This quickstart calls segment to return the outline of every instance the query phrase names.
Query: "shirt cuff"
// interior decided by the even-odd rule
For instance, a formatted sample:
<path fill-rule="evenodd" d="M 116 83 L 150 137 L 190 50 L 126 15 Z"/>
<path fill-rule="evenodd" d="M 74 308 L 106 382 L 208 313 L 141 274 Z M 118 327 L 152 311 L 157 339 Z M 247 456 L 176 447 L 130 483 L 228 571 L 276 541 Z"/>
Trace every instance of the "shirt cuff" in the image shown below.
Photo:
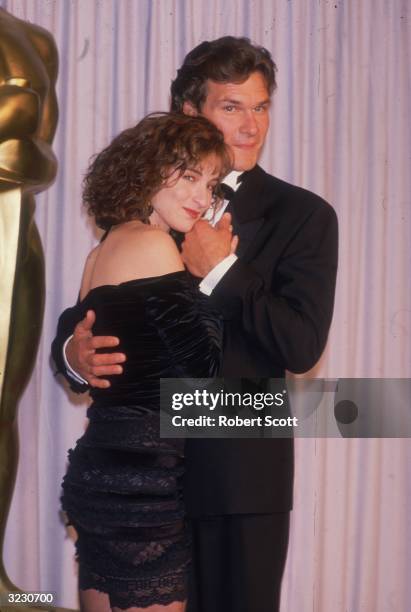
<path fill-rule="evenodd" d="M 84 379 L 75 371 L 72 368 L 68 362 L 66 355 L 66 348 L 68 343 L 73 337 L 73 335 L 72 335 L 68 337 L 63 346 L 62 353 L 63 351 L 63 359 L 66 367 L 67 375 L 75 381 L 81 384 L 85 384 L 88 385 L 88 382 Z"/>
<path fill-rule="evenodd" d="M 222 278 L 235 262 L 237 261 L 238 257 L 233 252 L 216 265 L 204 278 L 199 285 L 199 290 L 204 294 L 209 296 Z"/>

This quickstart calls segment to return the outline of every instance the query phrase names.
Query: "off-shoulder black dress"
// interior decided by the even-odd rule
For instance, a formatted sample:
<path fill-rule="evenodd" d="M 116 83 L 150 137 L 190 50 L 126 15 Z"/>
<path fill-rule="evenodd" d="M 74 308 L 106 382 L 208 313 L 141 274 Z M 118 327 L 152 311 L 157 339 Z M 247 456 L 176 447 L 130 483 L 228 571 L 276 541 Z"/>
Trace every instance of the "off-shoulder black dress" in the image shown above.
<path fill-rule="evenodd" d="M 221 349 L 221 327 L 217 318 L 205 308 L 203 300 L 186 271 L 129 281 L 116 286 L 108 285 L 94 288 L 77 307 L 79 321 L 89 308 L 96 311 L 95 335 L 116 335 L 121 339 L 120 349 L 127 354 L 123 375 L 111 377 L 111 388 L 91 391 L 93 402 L 88 411 L 89 424 L 85 433 L 69 453 L 69 467 L 63 482 L 62 506 L 78 533 L 79 589 L 93 588 L 109 594 L 111 605 L 124 609 L 132 606 L 147 607 L 156 603 L 165 605 L 186 599 L 186 581 L 190 555 L 190 542 L 184 519 L 181 484 L 184 468 L 183 445 L 181 441 L 159 438 L 159 377 L 211 377 L 217 374 Z"/>

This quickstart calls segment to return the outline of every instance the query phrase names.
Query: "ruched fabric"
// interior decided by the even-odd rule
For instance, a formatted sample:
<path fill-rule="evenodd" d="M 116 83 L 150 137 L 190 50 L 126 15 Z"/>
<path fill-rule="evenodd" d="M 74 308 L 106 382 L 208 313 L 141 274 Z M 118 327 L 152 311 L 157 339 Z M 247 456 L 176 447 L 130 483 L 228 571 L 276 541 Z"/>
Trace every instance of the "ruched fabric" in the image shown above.
<path fill-rule="evenodd" d="M 108 593 L 111 605 L 124 609 L 134 606 L 143 607 L 185 600 L 188 565 L 190 561 L 190 543 L 185 521 L 181 486 L 184 469 L 184 444 L 182 440 L 161 439 L 159 433 L 159 377 L 212 377 L 218 373 L 221 350 L 221 326 L 217 317 L 206 308 L 202 297 L 185 271 L 162 276 L 129 281 L 116 286 L 106 285 L 93 289 L 78 306 L 80 319 L 89 308 L 96 311 L 95 335 L 117 335 L 120 339 L 120 348 L 127 356 L 122 376 L 111 376 L 111 387 L 103 390 L 95 389 L 91 392 L 93 402 L 88 410 L 89 425 L 85 433 L 69 453 L 69 467 L 63 482 L 62 506 L 78 534 L 76 546 L 79 563 L 79 589 L 95 589 Z"/>

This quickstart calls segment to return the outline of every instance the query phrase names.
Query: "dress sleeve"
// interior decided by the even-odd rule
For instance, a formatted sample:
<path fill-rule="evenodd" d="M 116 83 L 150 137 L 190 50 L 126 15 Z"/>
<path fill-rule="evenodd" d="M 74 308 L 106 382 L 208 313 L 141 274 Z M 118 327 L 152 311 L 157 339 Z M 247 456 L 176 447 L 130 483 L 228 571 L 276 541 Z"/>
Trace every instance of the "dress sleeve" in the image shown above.
<path fill-rule="evenodd" d="M 222 345 L 222 326 L 221 319 L 195 286 L 188 273 L 184 273 L 178 278 L 169 283 L 162 283 L 162 291 L 148 296 L 146 303 L 146 315 L 154 324 L 168 354 L 169 359 L 175 372 L 175 377 L 215 377 L 218 373 L 221 359 Z"/>

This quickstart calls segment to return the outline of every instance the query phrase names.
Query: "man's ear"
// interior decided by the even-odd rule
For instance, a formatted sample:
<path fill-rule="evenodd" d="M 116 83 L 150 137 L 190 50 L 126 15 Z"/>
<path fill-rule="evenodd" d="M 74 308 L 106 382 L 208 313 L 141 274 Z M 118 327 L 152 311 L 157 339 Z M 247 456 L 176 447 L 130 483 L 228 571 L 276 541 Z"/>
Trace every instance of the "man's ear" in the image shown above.
<path fill-rule="evenodd" d="M 182 109 L 183 110 L 183 114 L 185 114 L 189 116 L 198 116 L 198 111 L 192 103 L 188 101 L 184 101 Z"/>

